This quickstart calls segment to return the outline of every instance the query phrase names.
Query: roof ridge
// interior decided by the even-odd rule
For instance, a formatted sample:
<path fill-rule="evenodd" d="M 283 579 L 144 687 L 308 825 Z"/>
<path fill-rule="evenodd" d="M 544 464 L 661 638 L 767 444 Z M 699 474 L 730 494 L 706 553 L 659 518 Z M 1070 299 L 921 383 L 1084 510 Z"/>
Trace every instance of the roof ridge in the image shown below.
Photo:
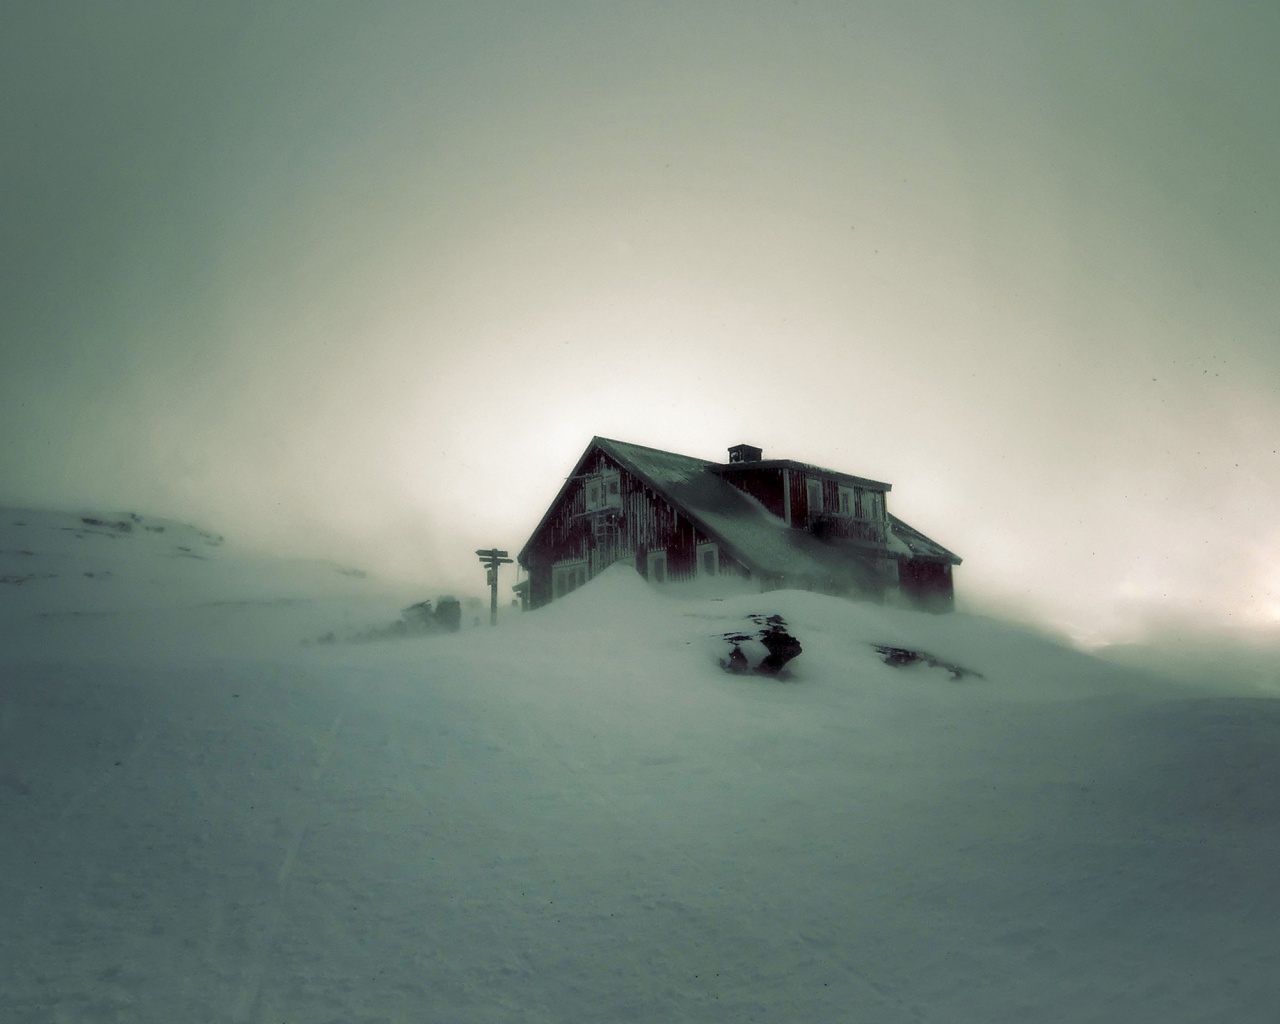
<path fill-rule="evenodd" d="M 686 455 L 681 453 L 606 437 L 596 435 L 593 439 L 594 443 L 603 442 L 607 444 L 642 450 L 662 455 L 670 456 L 713 465 L 719 465 L 713 461 L 696 456 Z"/>

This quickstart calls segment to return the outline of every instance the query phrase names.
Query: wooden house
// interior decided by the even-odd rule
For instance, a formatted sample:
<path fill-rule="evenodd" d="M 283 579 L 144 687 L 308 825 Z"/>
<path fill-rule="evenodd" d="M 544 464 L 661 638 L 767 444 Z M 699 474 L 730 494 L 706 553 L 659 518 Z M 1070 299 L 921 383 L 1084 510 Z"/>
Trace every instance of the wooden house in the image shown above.
<path fill-rule="evenodd" d="M 614 562 L 626 561 L 653 583 L 702 577 L 736 576 L 756 581 L 762 589 L 794 588 L 863 596 L 880 600 L 895 594 L 918 606 L 941 611 L 954 606 L 953 568 L 961 559 L 887 511 L 889 484 L 788 460 L 764 459 L 762 449 L 748 445 L 730 447 L 728 462 L 719 463 L 598 437 L 592 440 L 517 557 L 527 576 L 521 599 L 534 609 L 577 589 Z"/>

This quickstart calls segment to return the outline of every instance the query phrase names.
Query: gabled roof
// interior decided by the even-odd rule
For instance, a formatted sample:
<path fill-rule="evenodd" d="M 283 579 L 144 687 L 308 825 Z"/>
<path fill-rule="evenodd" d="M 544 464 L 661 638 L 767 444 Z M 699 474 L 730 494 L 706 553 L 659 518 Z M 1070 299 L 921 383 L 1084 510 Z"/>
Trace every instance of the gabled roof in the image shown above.
<path fill-rule="evenodd" d="M 599 449 L 653 490 L 731 556 L 754 573 L 794 584 L 844 583 L 861 578 L 867 571 L 867 553 L 854 548 L 826 543 L 801 530 L 791 528 L 758 501 L 723 478 L 724 464 L 595 436 L 518 556 L 522 559 L 592 451 Z M 939 558 L 958 563 L 959 559 L 903 523 L 916 545 L 929 544 L 938 554 L 929 553 L 921 546 L 918 557 Z M 890 557 L 910 557 L 915 553 L 906 541 L 901 541 L 896 552 L 891 541 Z M 849 476 L 807 466 L 812 471 L 842 478 Z M 891 517 L 891 528 L 902 522 Z"/>

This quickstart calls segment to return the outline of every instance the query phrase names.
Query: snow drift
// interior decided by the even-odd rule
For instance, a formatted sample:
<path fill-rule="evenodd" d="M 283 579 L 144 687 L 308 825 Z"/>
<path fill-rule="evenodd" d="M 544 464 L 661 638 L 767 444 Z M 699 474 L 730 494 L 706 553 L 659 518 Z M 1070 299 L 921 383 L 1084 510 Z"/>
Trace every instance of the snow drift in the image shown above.
<path fill-rule="evenodd" d="M 548 608 L 483 629 L 394 643 L 303 646 L 327 622 L 365 623 L 404 602 L 370 581 L 325 567 L 275 564 L 176 540 L 178 527 L 75 536 L 61 519 L 0 530 L 0 579 L 0 623 L 0 1019 L 19 1021 L 949 1021 L 1272 1021 L 1280 966 L 1280 890 L 1273 878 L 1280 833 L 1280 715 L 1274 700 L 1123 670 L 996 620 L 921 615 L 798 592 L 707 597 L 655 591 L 633 573 L 615 569 Z M 805 648 L 785 681 L 722 672 L 723 635 L 755 614 L 781 614 Z M 942 667 L 885 665 L 874 645 L 909 647 L 974 671 L 958 680 Z"/>

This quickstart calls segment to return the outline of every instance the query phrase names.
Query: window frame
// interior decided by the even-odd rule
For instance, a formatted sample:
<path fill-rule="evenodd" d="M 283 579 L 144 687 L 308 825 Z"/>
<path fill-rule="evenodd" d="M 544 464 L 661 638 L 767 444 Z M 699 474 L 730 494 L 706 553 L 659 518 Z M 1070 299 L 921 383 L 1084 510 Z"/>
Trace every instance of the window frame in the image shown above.
<path fill-rule="evenodd" d="M 823 481 L 819 478 L 813 477 L 806 477 L 806 494 L 809 516 L 820 515 L 825 512 L 825 505 Z M 814 497 L 816 492 L 817 499 L 815 503 Z"/>
<path fill-rule="evenodd" d="M 695 545 L 695 556 L 696 576 L 701 577 L 715 577 L 720 575 L 720 556 L 718 544 L 714 542 L 705 542 Z M 711 555 L 712 566 L 709 572 L 704 566 L 704 559 L 707 555 Z"/>
<path fill-rule="evenodd" d="M 622 504 L 621 497 L 621 473 L 617 470 L 605 470 L 585 478 L 584 485 L 584 506 L 586 511 L 590 512 L 608 508 L 620 508 Z"/>
<path fill-rule="evenodd" d="M 588 565 L 585 560 L 577 559 L 552 566 L 552 599 L 555 600 L 568 595 L 588 582 Z"/>

